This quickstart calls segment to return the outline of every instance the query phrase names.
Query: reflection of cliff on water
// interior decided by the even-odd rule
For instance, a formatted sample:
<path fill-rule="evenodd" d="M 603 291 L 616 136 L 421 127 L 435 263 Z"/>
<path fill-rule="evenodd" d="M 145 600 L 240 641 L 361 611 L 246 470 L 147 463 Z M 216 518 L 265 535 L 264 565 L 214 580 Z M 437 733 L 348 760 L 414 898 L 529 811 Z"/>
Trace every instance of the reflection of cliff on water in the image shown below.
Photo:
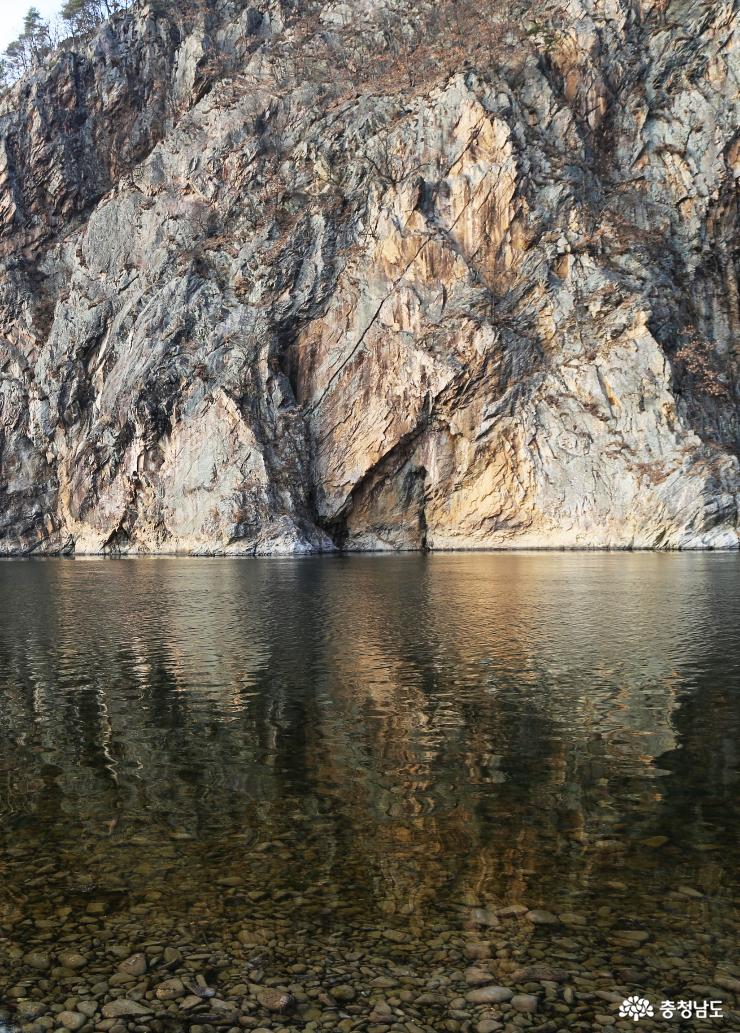
<path fill-rule="evenodd" d="M 364 699 L 379 719 L 368 725 L 378 740 L 364 775 L 373 777 L 372 757 L 382 756 L 381 792 L 392 796 L 397 815 L 398 854 L 404 854 L 407 827 L 413 822 L 413 840 L 426 844 L 398 899 L 409 893 L 422 865 L 439 869 L 427 885 L 430 893 L 460 866 L 467 883 L 516 895 L 528 883 L 548 892 L 543 877 L 559 887 L 570 878 L 577 884 L 595 854 L 609 862 L 620 839 L 648 835 L 663 785 L 651 761 L 676 743 L 671 718 L 680 688 L 692 688 L 692 672 L 704 666 L 706 643 L 701 625 L 713 622 L 712 605 L 722 605 L 705 590 L 712 577 L 712 558 L 647 556 L 517 556 L 466 556 L 358 561 L 351 588 L 324 594 L 336 602 L 353 635 L 334 635 L 335 651 L 326 667 L 336 678 L 332 696 L 356 722 Z M 386 867 L 393 866 L 392 830 L 381 844 Z M 369 853 L 379 830 L 373 823 L 357 825 L 367 832 Z M 414 565 L 419 575 L 405 578 L 398 572 Z"/>
<path fill-rule="evenodd" d="M 726 628 L 736 561 L 732 557 L 550 554 L 309 559 L 292 561 L 177 560 L 0 564 L 0 593 L 8 603 L 0 634 L 0 716 L 5 744 L 0 765 L 0 836 L 7 842 L 37 835 L 50 863 L 110 870 L 111 860 L 164 849 L 173 869 L 191 865 L 207 888 L 212 877 L 248 871 L 252 847 L 277 836 L 283 847 L 270 861 L 274 886 L 325 885 L 389 911 L 417 911 L 424 903 L 458 903 L 477 896 L 566 898 L 633 852 L 633 844 L 680 820 L 684 836 L 711 837 L 735 804 L 737 775 L 727 683 L 714 676 L 738 666 L 737 646 L 717 639 Z M 699 778 L 696 800 L 687 790 Z"/>

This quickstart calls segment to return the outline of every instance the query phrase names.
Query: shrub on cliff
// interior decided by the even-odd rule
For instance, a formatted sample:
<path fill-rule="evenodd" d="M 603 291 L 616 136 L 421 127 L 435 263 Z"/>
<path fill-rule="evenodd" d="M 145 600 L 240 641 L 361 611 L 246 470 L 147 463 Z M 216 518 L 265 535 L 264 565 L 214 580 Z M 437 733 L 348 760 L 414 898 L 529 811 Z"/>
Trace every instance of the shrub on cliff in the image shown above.
<path fill-rule="evenodd" d="M 0 81 L 12 80 L 30 68 L 33 62 L 48 53 L 53 44 L 49 24 L 42 17 L 37 8 L 31 6 L 25 15 L 23 30 L 17 39 L 12 42 L 6 50 L 0 63 Z"/>
<path fill-rule="evenodd" d="M 83 36 L 94 30 L 104 19 L 131 6 L 133 0 L 66 0 L 60 12 L 60 19 L 52 23 L 44 19 L 36 7 L 30 7 L 24 19 L 23 30 L 16 40 L 11 42 L 0 59 L 0 88 L 9 85 L 32 67 L 34 63 L 42 59 L 59 43 L 66 38 Z"/>

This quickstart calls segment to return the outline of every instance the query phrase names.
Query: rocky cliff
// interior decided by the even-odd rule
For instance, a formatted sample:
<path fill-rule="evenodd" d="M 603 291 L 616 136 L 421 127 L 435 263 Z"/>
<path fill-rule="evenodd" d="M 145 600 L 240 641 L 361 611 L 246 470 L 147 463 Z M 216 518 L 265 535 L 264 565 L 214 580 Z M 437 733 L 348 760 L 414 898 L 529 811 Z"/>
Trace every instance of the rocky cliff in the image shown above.
<path fill-rule="evenodd" d="M 738 6 L 737 0 L 513 0 L 488 12 L 464 0 L 428 4 L 392 0 L 309 3 L 194 0 L 178 5 L 137 4 L 83 42 L 68 43 L 5 94 L 0 112 L 0 553 L 79 553 L 161 551 L 260 553 L 319 550 L 520 547 L 738 547 L 738 175 L 740 176 Z"/>

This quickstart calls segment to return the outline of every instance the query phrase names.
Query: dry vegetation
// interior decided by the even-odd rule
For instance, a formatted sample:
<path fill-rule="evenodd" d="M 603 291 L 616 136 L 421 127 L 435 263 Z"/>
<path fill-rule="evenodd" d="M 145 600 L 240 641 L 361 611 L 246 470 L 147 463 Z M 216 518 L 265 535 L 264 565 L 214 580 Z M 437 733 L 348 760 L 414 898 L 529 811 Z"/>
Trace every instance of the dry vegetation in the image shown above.
<path fill-rule="evenodd" d="M 730 397 L 729 386 L 717 366 L 716 356 L 710 344 L 696 333 L 693 328 L 689 328 L 689 340 L 676 351 L 674 361 L 677 369 L 691 380 L 696 390 L 705 395 L 717 399 Z"/>
<path fill-rule="evenodd" d="M 526 38 L 521 21 L 514 16 L 514 2 L 480 6 L 471 0 L 442 0 L 435 4 L 410 5 L 404 10 L 387 8 L 366 23 L 334 24 L 322 19 L 320 5 L 308 13 L 303 12 L 292 27 L 290 53 L 285 54 L 283 65 L 286 81 L 291 75 L 343 87 L 342 92 L 414 92 L 434 81 L 466 68 L 488 68 L 510 62 L 520 51 Z"/>

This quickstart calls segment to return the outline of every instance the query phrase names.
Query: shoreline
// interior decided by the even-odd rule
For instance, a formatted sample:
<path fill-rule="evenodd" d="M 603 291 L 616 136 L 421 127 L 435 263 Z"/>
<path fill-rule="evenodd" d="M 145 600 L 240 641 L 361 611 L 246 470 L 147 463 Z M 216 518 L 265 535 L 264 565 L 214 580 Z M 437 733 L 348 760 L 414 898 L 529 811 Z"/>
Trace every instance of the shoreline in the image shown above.
<path fill-rule="evenodd" d="M 664 547 L 630 546 L 497 546 L 424 549 L 348 549 L 260 552 L 250 551 L 240 552 L 210 551 L 198 552 L 173 550 L 126 552 L 42 552 L 30 551 L 0 554 L 0 561 L 27 560 L 97 560 L 104 561 L 160 559 L 305 560 L 324 558 L 340 559 L 361 557 L 374 558 L 408 556 L 462 555 L 591 554 L 642 554 L 657 555 L 704 554 L 740 555 L 740 545 L 723 547 L 713 546 L 686 546 Z"/>

